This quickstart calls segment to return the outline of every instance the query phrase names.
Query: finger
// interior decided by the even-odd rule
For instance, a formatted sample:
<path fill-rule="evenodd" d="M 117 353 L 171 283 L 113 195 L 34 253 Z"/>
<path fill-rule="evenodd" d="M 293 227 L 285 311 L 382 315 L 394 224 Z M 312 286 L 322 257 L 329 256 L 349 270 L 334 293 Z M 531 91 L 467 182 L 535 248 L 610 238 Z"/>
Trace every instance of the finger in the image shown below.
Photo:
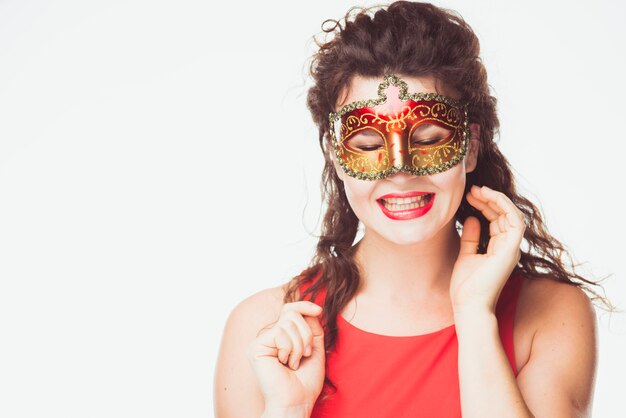
<path fill-rule="evenodd" d="M 463 225 L 459 254 L 476 254 L 479 242 L 480 234 L 480 223 L 478 219 L 473 216 L 468 216 Z"/>
<path fill-rule="evenodd" d="M 311 330 L 312 334 L 312 350 L 311 355 L 318 353 L 325 354 L 324 337 L 324 330 L 320 322 L 319 318 L 308 316 L 304 318 Z"/>
<path fill-rule="evenodd" d="M 475 197 L 485 204 L 487 207 L 497 215 L 503 214 L 504 212 L 497 201 L 497 194 L 501 194 L 501 193 L 489 188 L 486 186 L 477 187 L 479 186 L 473 186 Z"/>
<path fill-rule="evenodd" d="M 498 218 L 498 225 L 501 233 L 502 232 L 506 232 L 509 230 L 510 226 L 508 223 L 506 216 L 507 215 L 503 215 Z"/>
<path fill-rule="evenodd" d="M 302 355 L 304 349 L 304 345 L 297 326 L 291 319 L 286 319 L 279 324 L 288 335 L 291 341 L 291 349 L 289 353 L 288 363 L 289 367 L 295 370 L 297 363 L 300 359 Z"/>
<path fill-rule="evenodd" d="M 302 318 L 307 318 L 319 316 L 323 310 L 321 306 L 309 301 L 300 301 L 284 304 L 281 311 L 281 318 L 287 317 L 294 318 L 296 314 Z M 296 361 L 298 363 L 302 355 L 302 351 L 304 348 L 304 343 L 302 337 L 298 338 L 294 335 L 291 337 L 293 338 L 292 342 L 294 346 L 292 349 L 295 352 L 290 356 L 289 365 L 297 367 Z M 310 350 L 311 354 L 315 349 L 315 341 L 316 337 L 312 336 L 313 343 Z M 317 330 L 317 333 L 323 335 L 323 330 Z M 321 337 L 322 341 L 322 348 L 323 346 L 323 337 Z M 318 335 L 318 340 L 321 338 Z"/>
<path fill-rule="evenodd" d="M 481 190 L 485 196 L 487 196 L 504 211 L 503 219 L 499 224 L 500 232 L 506 232 L 514 229 L 519 233 L 511 235 L 511 238 L 515 238 L 515 241 L 521 243 L 526 225 L 526 220 L 525 215 L 505 194 L 496 191 L 485 186 Z"/>
<path fill-rule="evenodd" d="M 502 232 L 500 228 L 499 221 L 498 223 L 499 218 L 495 220 L 491 222 L 490 222 L 489 226 L 490 232 L 490 237 L 496 236 Z"/>
<path fill-rule="evenodd" d="M 480 200 L 483 198 L 477 196 L 475 191 L 474 186 L 470 192 L 466 196 L 467 201 L 484 215 L 487 220 L 492 221 L 497 218 L 498 214 L 488 205 L 486 200 Z"/>
<path fill-rule="evenodd" d="M 507 220 L 510 226 L 514 228 L 520 228 L 525 229 L 526 227 L 525 220 L 525 216 L 523 212 L 516 207 L 516 211 L 507 214 Z"/>
<path fill-rule="evenodd" d="M 293 311 L 293 315 L 290 317 L 297 327 L 301 339 L 303 344 L 303 350 L 302 355 L 306 356 L 310 355 L 310 348 L 312 344 L 313 335 L 309 325 L 308 325 L 303 316 Z"/>
<path fill-rule="evenodd" d="M 525 229 L 525 214 L 512 202 L 510 198 L 503 193 L 496 191 L 485 186 L 482 187 L 481 192 L 483 196 L 489 199 L 488 205 L 495 211 L 505 216 L 506 218 L 507 227 L 503 224 L 501 224 L 501 228 L 504 232 L 509 229 L 508 227 L 519 229 Z"/>
<path fill-rule="evenodd" d="M 511 213 L 516 214 L 519 210 L 508 197 L 503 193 L 492 189 L 484 185 L 481 189 L 481 193 L 488 201 L 489 206 L 495 211 L 500 214 L 509 214 Z"/>
<path fill-rule="evenodd" d="M 305 316 L 304 319 L 308 324 L 310 329 L 313 336 L 313 342 L 311 348 L 313 351 L 318 350 L 325 352 L 324 343 L 324 328 L 323 328 L 319 318 L 315 318 L 310 316 Z"/>
<path fill-rule="evenodd" d="M 476 189 L 476 197 L 484 203 L 490 209 L 497 215 L 500 215 L 505 213 L 503 209 L 500 206 L 496 199 L 498 198 L 497 194 L 501 194 L 501 193 L 489 188 L 486 185 Z M 494 195 L 493 193 L 489 193 L 489 191 L 497 193 Z"/>
<path fill-rule="evenodd" d="M 508 227 L 517 228 L 525 228 L 524 219 L 524 214 L 519 209 L 504 193 L 498 192 L 485 186 L 484 186 L 483 194 L 491 199 L 489 202 L 490 207 L 499 213 L 504 215 L 506 223 L 501 223 L 499 228 L 503 231 L 508 230 Z"/>
<path fill-rule="evenodd" d="M 308 316 L 317 316 L 321 314 L 323 310 L 321 306 L 309 301 L 297 301 L 299 302 L 294 302 L 283 305 L 281 317 L 286 316 L 293 312 L 294 315 L 290 317 L 297 323 L 302 334 L 302 338 L 305 346 L 308 344 L 310 348 L 309 350 L 305 350 L 306 355 L 308 356 L 312 350 L 311 344 L 313 337 L 308 335 L 311 333 L 309 328 L 308 330 L 304 321 L 297 321 L 296 317 L 305 318 Z"/>
<path fill-rule="evenodd" d="M 292 342 L 290 337 L 286 331 L 281 327 L 276 326 L 274 332 L 273 344 L 277 350 L 277 358 L 281 363 L 286 364 L 288 360 L 289 354 L 292 348 Z"/>
<path fill-rule="evenodd" d="M 498 216 L 506 214 L 505 213 L 505 211 L 500 207 L 499 203 L 490 200 L 486 202 L 488 203 L 487 204 Z"/>
<path fill-rule="evenodd" d="M 284 304 L 281 309 L 281 316 L 285 313 L 289 311 L 294 311 L 302 315 L 307 315 L 316 316 L 322 313 L 322 308 L 318 305 L 312 302 L 308 301 L 298 301 Z"/>

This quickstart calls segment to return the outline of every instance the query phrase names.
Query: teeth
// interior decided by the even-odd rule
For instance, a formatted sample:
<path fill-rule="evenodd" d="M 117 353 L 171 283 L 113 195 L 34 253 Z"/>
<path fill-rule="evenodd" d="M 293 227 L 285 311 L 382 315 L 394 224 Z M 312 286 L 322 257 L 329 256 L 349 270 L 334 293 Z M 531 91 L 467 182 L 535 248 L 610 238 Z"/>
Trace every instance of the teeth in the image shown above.
<path fill-rule="evenodd" d="M 421 195 L 423 196 L 418 196 L 407 198 L 392 198 L 384 199 L 384 202 L 399 205 L 404 204 L 419 203 L 424 202 L 425 198 L 426 200 L 426 195 Z"/>
<path fill-rule="evenodd" d="M 416 196 L 418 197 L 406 198 L 393 198 L 387 199 L 387 203 L 388 202 L 392 204 L 406 204 L 415 203 L 419 202 L 423 200 L 423 196 Z"/>
<path fill-rule="evenodd" d="M 388 209 L 392 211 L 411 210 L 420 207 L 426 206 L 430 200 L 430 199 L 425 196 L 420 196 L 418 197 L 407 198 L 399 199 L 395 198 L 387 200 L 382 200 L 383 205 Z"/>

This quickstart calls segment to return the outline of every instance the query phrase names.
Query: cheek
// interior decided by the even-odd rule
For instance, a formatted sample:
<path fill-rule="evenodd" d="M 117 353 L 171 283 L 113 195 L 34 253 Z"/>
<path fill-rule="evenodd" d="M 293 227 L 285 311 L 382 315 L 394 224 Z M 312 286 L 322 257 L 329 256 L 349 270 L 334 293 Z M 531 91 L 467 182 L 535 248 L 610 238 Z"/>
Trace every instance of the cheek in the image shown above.
<path fill-rule="evenodd" d="M 349 203 L 355 212 L 355 213 L 359 212 L 358 206 L 369 201 L 372 197 L 372 189 L 373 187 L 370 181 L 356 179 L 346 176 L 344 182 L 344 186 L 346 194 L 347 199 Z"/>
<path fill-rule="evenodd" d="M 454 214 L 463 200 L 466 181 L 466 175 L 464 169 L 460 164 L 458 164 L 450 169 L 432 176 L 432 181 L 436 186 L 440 190 L 448 196 L 449 212 Z"/>
<path fill-rule="evenodd" d="M 440 189 L 446 191 L 453 191 L 459 189 L 464 190 L 466 179 L 466 175 L 464 169 L 460 163 L 450 169 L 440 173 L 429 176 L 433 184 L 434 184 Z"/>

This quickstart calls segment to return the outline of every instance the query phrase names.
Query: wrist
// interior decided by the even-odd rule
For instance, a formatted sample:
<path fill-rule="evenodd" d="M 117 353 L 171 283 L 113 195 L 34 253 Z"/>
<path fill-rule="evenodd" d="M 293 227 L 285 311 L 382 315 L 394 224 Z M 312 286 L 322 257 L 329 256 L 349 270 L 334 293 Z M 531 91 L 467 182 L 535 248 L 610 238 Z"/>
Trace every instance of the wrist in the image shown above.
<path fill-rule="evenodd" d="M 310 408 L 306 405 L 283 406 L 279 406 L 270 404 L 266 404 L 264 411 L 261 418 L 309 418 L 311 413 Z"/>
<path fill-rule="evenodd" d="M 495 316 L 495 307 L 479 304 L 467 304 L 465 305 L 453 305 L 453 313 L 455 318 L 460 317 L 486 317 Z"/>
<path fill-rule="evenodd" d="M 491 331 L 498 328 L 498 322 L 495 314 L 486 309 L 476 309 L 471 308 L 467 309 L 462 309 L 454 312 L 454 318 L 456 331 L 458 339 L 463 339 L 465 335 L 475 335 L 479 331 Z"/>

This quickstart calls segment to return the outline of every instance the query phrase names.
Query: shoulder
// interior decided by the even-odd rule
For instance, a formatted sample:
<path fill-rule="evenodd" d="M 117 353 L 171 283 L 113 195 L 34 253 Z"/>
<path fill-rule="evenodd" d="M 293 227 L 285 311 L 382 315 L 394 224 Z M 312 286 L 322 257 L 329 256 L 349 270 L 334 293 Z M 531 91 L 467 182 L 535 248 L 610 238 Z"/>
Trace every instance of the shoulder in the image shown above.
<path fill-rule="evenodd" d="M 595 309 L 591 300 L 584 290 L 574 284 L 570 284 L 546 278 L 525 279 L 520 292 L 519 301 L 519 316 L 524 318 L 525 325 L 532 330 L 532 350 L 536 351 L 538 347 L 538 337 L 544 340 L 576 335 L 580 337 L 595 337 L 597 316 Z"/>
<path fill-rule="evenodd" d="M 597 330 L 595 309 L 591 300 L 583 290 L 575 285 L 544 278 L 538 279 L 525 279 L 520 296 L 520 315 L 524 317 L 533 332 L 529 359 L 517 376 L 520 388 L 529 407 L 535 414 L 553 416 L 570 413 L 590 413 L 597 362 Z"/>
<path fill-rule="evenodd" d="M 249 346 L 263 328 L 269 326 L 279 318 L 285 292 L 285 285 L 260 290 L 247 297 L 238 303 L 229 314 L 224 327 L 218 354 L 214 377 L 214 409 L 216 416 L 260 416 L 264 409 L 264 399 L 257 382 L 254 370 L 247 356 L 247 351 Z M 246 403 L 242 403 L 241 399 L 247 399 Z"/>
<path fill-rule="evenodd" d="M 275 321 L 279 316 L 284 303 L 284 298 L 290 285 L 294 284 L 293 279 L 277 286 L 261 290 L 245 298 L 234 307 L 227 320 L 226 327 L 238 323 L 246 323 L 253 327 L 266 321 Z M 296 288 L 295 297 L 298 301 L 300 289 Z"/>
<path fill-rule="evenodd" d="M 269 318 L 278 317 L 283 304 L 283 299 L 286 289 L 286 285 L 284 284 L 279 286 L 263 289 L 245 298 L 235 306 L 230 314 L 229 319 L 236 319 L 241 316 L 246 317 L 250 319 L 249 315 L 255 313 Z"/>
<path fill-rule="evenodd" d="M 552 327 L 557 323 L 580 321 L 590 325 L 596 322 L 595 309 L 590 299 L 584 291 L 578 286 L 546 278 L 532 278 L 524 279 L 519 302 L 521 309 L 525 310 L 526 316 L 533 321 L 536 332 Z"/>
<path fill-rule="evenodd" d="M 283 304 L 283 299 L 286 289 L 286 285 L 280 285 L 278 286 L 264 289 L 252 294 L 241 301 L 232 309 L 226 321 L 224 328 L 223 340 L 229 338 L 236 339 L 254 339 L 258 331 L 278 319 Z"/>

